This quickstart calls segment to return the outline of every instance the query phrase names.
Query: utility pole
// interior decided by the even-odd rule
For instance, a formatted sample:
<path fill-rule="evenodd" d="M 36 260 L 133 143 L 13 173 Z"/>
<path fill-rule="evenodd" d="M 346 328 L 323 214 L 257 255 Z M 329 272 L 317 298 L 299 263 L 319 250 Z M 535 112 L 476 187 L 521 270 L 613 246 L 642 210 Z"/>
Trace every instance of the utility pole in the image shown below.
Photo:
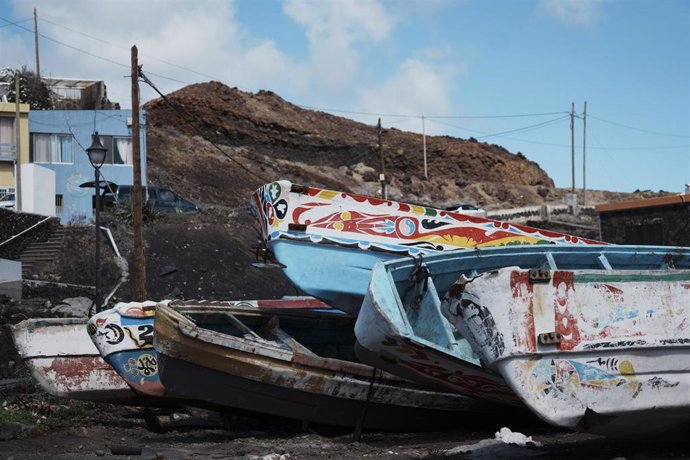
<path fill-rule="evenodd" d="M 379 155 L 380 163 L 380 173 L 379 177 L 381 185 L 381 196 L 383 199 L 387 199 L 386 183 L 385 176 L 385 167 L 383 154 L 382 149 L 382 144 L 381 140 L 382 132 L 381 120 L 379 117 L 377 126 L 378 146 Z"/>
<path fill-rule="evenodd" d="M 425 179 L 428 179 L 427 160 L 426 140 L 425 129 L 425 117 L 426 116 L 422 115 L 422 124 L 423 144 L 424 166 L 424 175 Z"/>
<path fill-rule="evenodd" d="M 139 99 L 139 80 L 138 51 L 136 46 L 131 47 L 131 83 L 132 105 L 132 146 L 133 168 L 133 215 L 134 237 L 133 276 L 135 301 L 146 301 L 146 272 L 143 239 L 142 192 L 140 142 Z"/>
<path fill-rule="evenodd" d="M 20 111 L 20 75 L 18 71 L 15 71 L 14 75 L 15 79 L 15 185 L 15 210 L 20 211 L 23 209 L 22 204 L 21 175 L 21 145 L 20 138 L 21 140 L 20 118 L 21 120 Z"/>
<path fill-rule="evenodd" d="M 583 123 L 583 206 L 587 205 L 586 204 L 586 130 L 587 108 L 587 101 L 584 102 Z"/>
<path fill-rule="evenodd" d="M 575 158 L 574 135 L 574 120 L 575 114 L 574 101 L 571 106 L 571 161 L 572 181 L 571 192 L 575 195 Z"/>
<path fill-rule="evenodd" d="M 40 72 L 39 49 L 38 32 L 37 23 L 37 11 L 35 6 L 33 10 L 34 16 L 34 29 L 35 47 L 36 69 L 36 76 L 40 81 Z"/>

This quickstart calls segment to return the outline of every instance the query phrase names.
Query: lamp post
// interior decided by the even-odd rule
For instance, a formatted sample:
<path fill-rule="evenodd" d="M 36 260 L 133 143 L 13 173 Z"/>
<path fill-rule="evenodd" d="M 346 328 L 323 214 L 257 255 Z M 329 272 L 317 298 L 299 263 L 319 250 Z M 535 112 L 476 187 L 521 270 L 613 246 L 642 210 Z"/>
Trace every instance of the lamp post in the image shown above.
<path fill-rule="evenodd" d="M 97 130 L 92 136 L 92 144 L 86 150 L 89 160 L 95 171 L 95 225 L 96 229 L 95 240 L 95 271 L 96 269 L 95 285 L 96 293 L 94 301 L 96 305 L 96 312 L 101 312 L 100 269 L 100 169 L 105 160 L 107 149 L 102 145 Z"/>

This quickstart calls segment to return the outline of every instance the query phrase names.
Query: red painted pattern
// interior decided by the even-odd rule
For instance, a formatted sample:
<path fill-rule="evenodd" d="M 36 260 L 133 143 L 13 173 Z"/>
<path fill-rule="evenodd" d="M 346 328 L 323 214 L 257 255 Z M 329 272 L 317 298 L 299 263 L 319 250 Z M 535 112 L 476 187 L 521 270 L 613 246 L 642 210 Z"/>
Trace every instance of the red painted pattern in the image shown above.
<path fill-rule="evenodd" d="M 559 350 L 572 350 L 581 342 L 580 331 L 576 319 L 568 309 L 568 295 L 574 295 L 574 275 L 572 271 L 553 271 L 552 282 L 555 292 L 554 302 L 555 324 L 555 331 L 561 334 L 561 341 L 559 345 Z"/>
<path fill-rule="evenodd" d="M 518 299 L 529 298 L 529 304 L 527 309 L 519 320 L 514 336 L 516 340 L 516 346 L 522 347 L 527 351 L 536 351 L 536 341 L 534 321 L 533 302 L 533 286 L 529 281 L 528 271 L 512 271 L 510 281 L 512 297 Z"/>
<path fill-rule="evenodd" d="M 517 398 L 510 388 L 482 375 L 466 373 L 460 370 L 451 371 L 445 367 L 427 362 L 420 362 L 408 360 L 400 360 L 399 364 L 409 368 L 423 375 L 427 375 L 435 380 L 441 381 L 453 387 L 461 389 L 463 394 L 492 399 L 508 402 L 516 402 Z"/>

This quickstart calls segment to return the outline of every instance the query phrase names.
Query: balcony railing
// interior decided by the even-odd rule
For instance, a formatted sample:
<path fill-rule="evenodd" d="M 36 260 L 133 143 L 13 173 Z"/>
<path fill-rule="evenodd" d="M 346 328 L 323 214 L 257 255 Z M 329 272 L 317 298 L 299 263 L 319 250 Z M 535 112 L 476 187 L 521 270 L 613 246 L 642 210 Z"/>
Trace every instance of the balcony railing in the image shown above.
<path fill-rule="evenodd" d="M 16 161 L 16 144 L 12 143 L 0 143 L 0 161 Z"/>

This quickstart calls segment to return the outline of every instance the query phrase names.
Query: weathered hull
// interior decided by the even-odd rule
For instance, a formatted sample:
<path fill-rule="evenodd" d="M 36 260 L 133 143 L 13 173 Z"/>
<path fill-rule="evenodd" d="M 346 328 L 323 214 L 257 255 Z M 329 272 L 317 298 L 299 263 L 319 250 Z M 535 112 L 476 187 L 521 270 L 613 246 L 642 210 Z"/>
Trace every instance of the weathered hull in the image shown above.
<path fill-rule="evenodd" d="M 252 208 L 259 220 L 266 245 L 284 267 L 285 274 L 304 291 L 354 315 L 358 310 L 366 291 L 367 279 L 363 276 L 377 261 L 388 260 L 396 256 L 417 256 L 463 249 L 475 249 L 519 244 L 530 245 L 554 244 L 585 245 L 597 242 L 568 235 L 430 208 L 346 193 L 294 185 L 287 181 L 278 181 L 261 187 L 253 196 Z M 340 278 L 343 274 L 355 275 L 351 278 Z M 347 282 L 350 293 L 341 282 Z"/>
<path fill-rule="evenodd" d="M 231 336 L 198 326 L 168 306 L 157 309 L 155 324 L 155 346 L 159 354 L 160 373 L 168 394 L 204 405 L 249 411 L 325 424 L 354 427 L 363 413 L 373 369 L 363 365 L 331 358 L 324 358 L 305 351 L 297 352 L 264 340 Z M 387 375 L 383 378 L 378 374 L 367 410 L 364 427 L 389 430 L 417 430 L 450 426 L 464 412 L 496 411 L 496 408 L 483 408 L 474 401 L 454 394 L 432 391 Z"/>
<path fill-rule="evenodd" d="M 26 320 L 12 327 L 14 341 L 19 354 L 30 368 L 34 377 L 42 388 L 49 393 L 59 397 L 112 403 L 138 405 L 145 402 L 135 394 L 113 368 L 104 361 L 86 333 L 86 320 L 71 318 L 52 318 L 48 319 L 32 319 Z"/>
<path fill-rule="evenodd" d="M 478 274 L 502 268 L 507 265 L 516 265 L 524 268 L 567 267 L 582 269 L 593 269 L 609 266 L 625 270 L 652 270 L 667 266 L 690 268 L 690 249 L 663 247 L 589 246 L 584 247 L 564 246 L 517 246 L 513 247 L 449 253 L 431 256 L 416 261 L 402 259 L 376 265 L 373 269 L 368 291 L 355 326 L 358 355 L 362 361 L 421 383 L 444 387 L 465 395 L 513 404 L 519 403 L 518 398 L 498 372 L 483 366 L 472 347 L 447 319 L 441 308 L 441 299 L 460 278 L 470 279 Z"/>
<path fill-rule="evenodd" d="M 463 292 L 449 297 L 444 304 L 455 324 L 491 368 L 501 373 L 509 385 L 536 414 L 550 423 L 569 428 L 605 434 L 632 436 L 639 434 L 690 432 L 690 270 L 628 271 L 607 270 L 551 271 L 531 272 L 512 267 L 483 275 L 467 283 Z"/>
<path fill-rule="evenodd" d="M 156 303 L 151 301 L 143 302 L 119 303 L 114 307 L 94 315 L 89 319 L 87 327 L 91 339 L 105 361 L 110 364 L 126 383 L 139 394 L 159 397 L 164 395 L 165 391 L 159 377 L 157 353 L 153 347 L 153 325 Z"/>
<path fill-rule="evenodd" d="M 87 328 L 93 342 L 105 361 L 110 364 L 128 385 L 140 394 L 155 397 L 168 397 L 160 378 L 157 352 L 153 346 L 154 321 L 156 302 L 147 301 L 142 302 L 119 303 L 115 307 L 97 314 L 89 319 Z M 212 310 L 213 308 L 286 309 L 308 309 L 329 308 L 326 304 L 316 299 L 308 297 L 287 297 L 282 299 L 270 300 L 224 301 L 215 302 L 203 301 L 185 303 L 185 308 L 190 309 Z"/>

